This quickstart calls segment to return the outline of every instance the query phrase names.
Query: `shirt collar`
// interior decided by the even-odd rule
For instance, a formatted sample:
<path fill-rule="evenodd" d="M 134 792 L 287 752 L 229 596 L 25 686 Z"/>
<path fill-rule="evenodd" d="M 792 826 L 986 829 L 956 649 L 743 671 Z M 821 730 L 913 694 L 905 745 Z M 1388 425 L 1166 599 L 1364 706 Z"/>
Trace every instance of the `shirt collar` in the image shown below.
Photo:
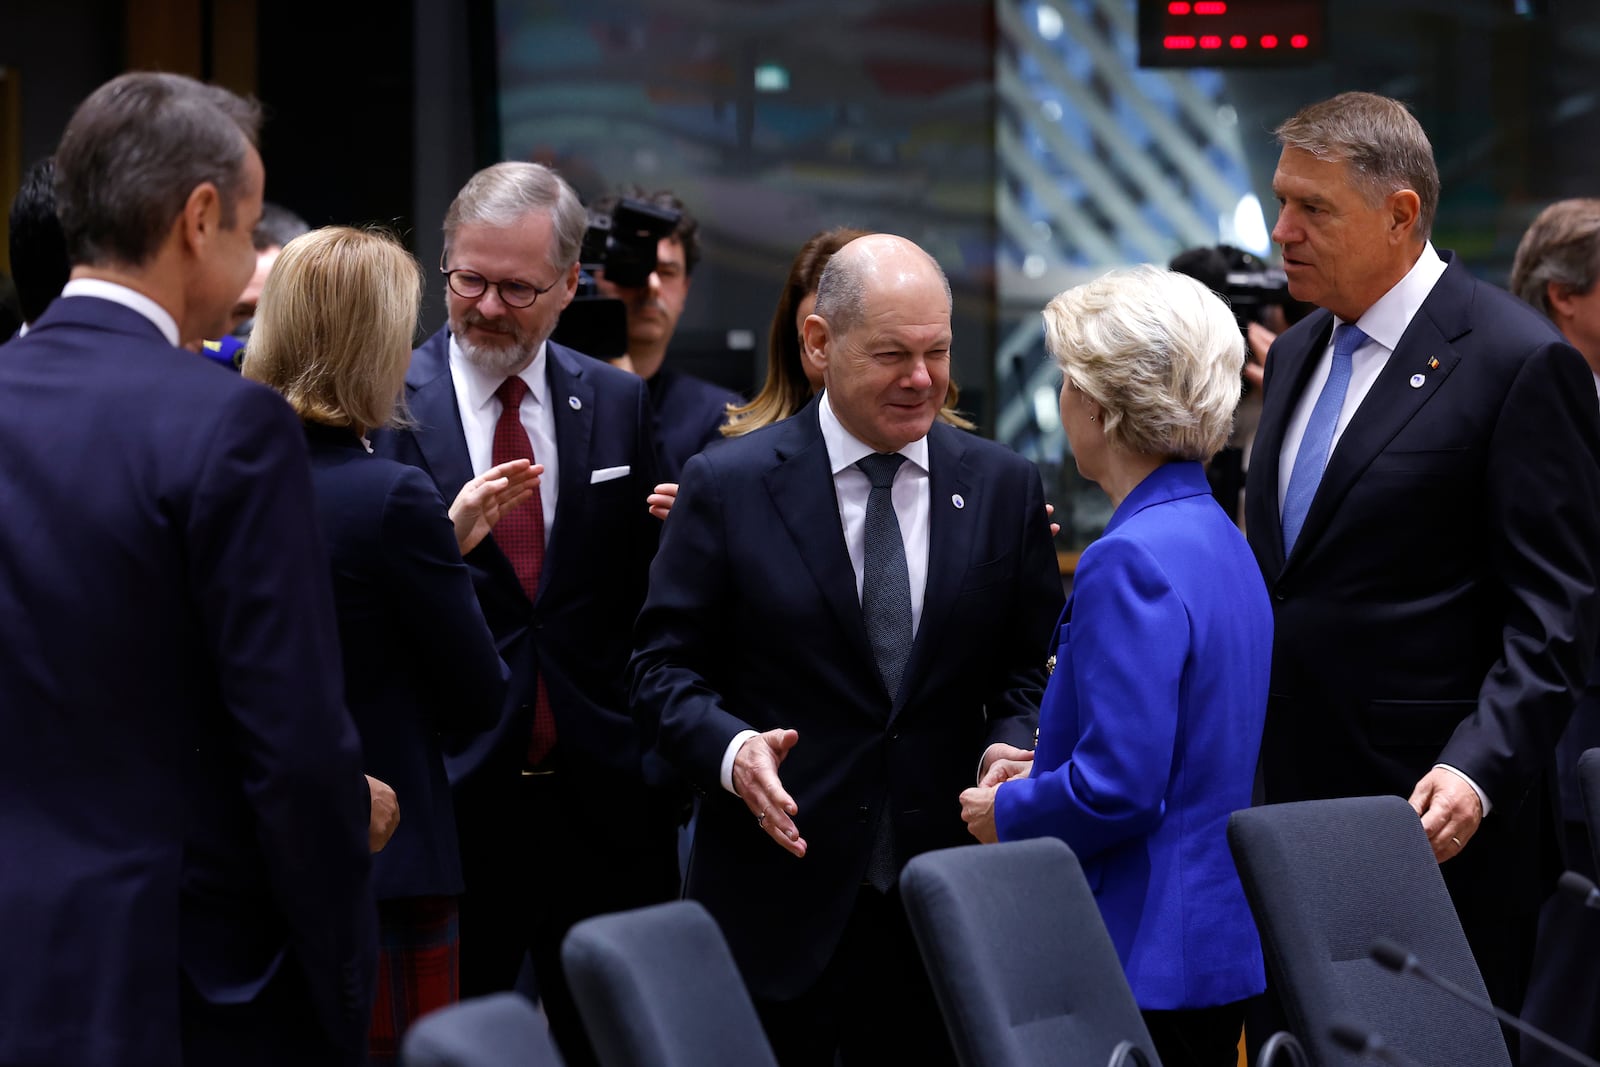
<path fill-rule="evenodd" d="M 842 471 L 855 465 L 858 461 L 876 450 L 860 441 L 844 427 L 833 410 L 826 390 L 823 391 L 819 407 L 819 420 L 821 432 L 828 452 L 832 474 L 836 476 Z M 928 442 L 925 436 L 902 447 L 898 452 L 924 472 L 928 471 Z"/>
<path fill-rule="evenodd" d="M 101 279 L 70 279 L 60 293 L 64 297 L 79 296 L 92 297 L 116 303 L 140 314 L 156 326 L 174 348 L 180 346 L 178 325 L 172 315 L 153 299 L 126 286 Z"/>
<path fill-rule="evenodd" d="M 466 358 L 453 334 L 449 343 L 449 357 L 452 373 L 466 385 L 466 395 L 470 410 L 478 410 L 487 405 L 505 379 L 484 370 Z M 547 380 L 544 372 L 547 344 L 542 342 L 532 361 L 518 375 L 528 387 L 530 397 L 541 407 L 546 406 Z"/>
<path fill-rule="evenodd" d="M 1430 242 L 1425 242 L 1421 255 L 1406 275 L 1359 318 L 1357 325 L 1366 336 L 1393 352 L 1397 347 L 1406 329 L 1446 269 L 1446 264 L 1439 256 Z"/>

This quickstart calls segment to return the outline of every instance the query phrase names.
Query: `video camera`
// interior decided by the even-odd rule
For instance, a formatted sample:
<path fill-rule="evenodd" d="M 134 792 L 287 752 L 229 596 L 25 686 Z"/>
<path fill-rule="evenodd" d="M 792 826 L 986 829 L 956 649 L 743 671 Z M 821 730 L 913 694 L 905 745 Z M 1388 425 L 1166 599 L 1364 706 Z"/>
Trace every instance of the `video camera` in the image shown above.
<path fill-rule="evenodd" d="M 1201 281 L 1229 303 L 1242 333 L 1251 322 L 1264 323 L 1265 312 L 1271 307 L 1283 307 L 1291 322 L 1301 316 L 1292 314 L 1296 303 L 1289 293 L 1287 275 L 1280 269 L 1269 267 L 1257 256 L 1229 244 L 1185 250 L 1173 258 L 1169 265 L 1170 269 Z"/>
<path fill-rule="evenodd" d="M 675 231 L 682 213 L 638 199 L 623 197 L 607 210 L 591 211 L 580 251 L 580 281 L 578 293 L 559 318 L 551 339 L 598 359 L 614 359 L 627 353 L 628 341 L 626 308 L 622 300 L 599 296 L 595 273 L 602 270 L 608 283 L 627 288 L 645 287 L 656 268 L 658 242 Z"/>

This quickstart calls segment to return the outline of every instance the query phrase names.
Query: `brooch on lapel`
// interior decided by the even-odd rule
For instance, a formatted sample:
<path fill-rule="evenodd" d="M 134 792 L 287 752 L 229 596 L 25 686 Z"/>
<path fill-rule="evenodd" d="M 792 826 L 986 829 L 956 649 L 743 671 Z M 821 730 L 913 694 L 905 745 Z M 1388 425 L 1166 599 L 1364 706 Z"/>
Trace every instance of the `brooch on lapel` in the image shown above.
<path fill-rule="evenodd" d="M 1057 659 L 1056 654 L 1052 653 L 1047 659 L 1045 663 L 1045 669 L 1048 677 L 1052 675 L 1055 668 Z"/>

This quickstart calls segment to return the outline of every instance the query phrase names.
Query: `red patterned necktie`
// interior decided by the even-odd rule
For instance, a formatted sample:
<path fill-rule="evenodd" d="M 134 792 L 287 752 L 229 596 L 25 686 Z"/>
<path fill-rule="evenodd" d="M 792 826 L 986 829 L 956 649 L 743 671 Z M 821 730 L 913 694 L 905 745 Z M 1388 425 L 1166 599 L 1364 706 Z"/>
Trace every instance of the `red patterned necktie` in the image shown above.
<path fill-rule="evenodd" d="M 545 545 L 545 532 L 541 493 L 536 486 L 531 498 L 502 516 L 493 530 L 493 537 L 510 562 L 530 601 L 537 599 Z M 519 376 L 506 378 L 496 391 L 503 408 L 495 427 L 492 448 L 492 465 L 498 465 L 521 457 L 537 463 L 531 443 L 520 417 L 520 407 L 529 387 Z M 556 740 L 555 723 L 542 671 L 537 679 L 534 719 L 527 752 L 529 766 L 538 766 L 548 755 Z"/>

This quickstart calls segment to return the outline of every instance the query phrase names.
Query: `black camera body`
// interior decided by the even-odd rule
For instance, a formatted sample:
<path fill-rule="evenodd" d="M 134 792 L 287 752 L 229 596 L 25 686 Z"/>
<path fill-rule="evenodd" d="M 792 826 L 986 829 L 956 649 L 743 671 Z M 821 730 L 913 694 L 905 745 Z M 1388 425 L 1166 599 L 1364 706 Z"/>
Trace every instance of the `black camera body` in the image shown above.
<path fill-rule="evenodd" d="M 1294 301 L 1289 293 L 1287 275 L 1282 269 L 1260 267 L 1250 270 L 1230 270 L 1226 275 L 1222 294 L 1228 301 L 1241 330 L 1245 330 L 1251 322 L 1263 322 L 1263 315 L 1268 307 L 1287 307 Z"/>
<path fill-rule="evenodd" d="M 656 268 L 658 242 L 673 232 L 681 219 L 681 213 L 632 198 L 621 198 L 609 214 L 591 214 L 580 252 L 580 261 L 586 271 L 602 269 L 607 281 L 619 286 L 634 288 L 646 285 L 650 275 Z"/>

